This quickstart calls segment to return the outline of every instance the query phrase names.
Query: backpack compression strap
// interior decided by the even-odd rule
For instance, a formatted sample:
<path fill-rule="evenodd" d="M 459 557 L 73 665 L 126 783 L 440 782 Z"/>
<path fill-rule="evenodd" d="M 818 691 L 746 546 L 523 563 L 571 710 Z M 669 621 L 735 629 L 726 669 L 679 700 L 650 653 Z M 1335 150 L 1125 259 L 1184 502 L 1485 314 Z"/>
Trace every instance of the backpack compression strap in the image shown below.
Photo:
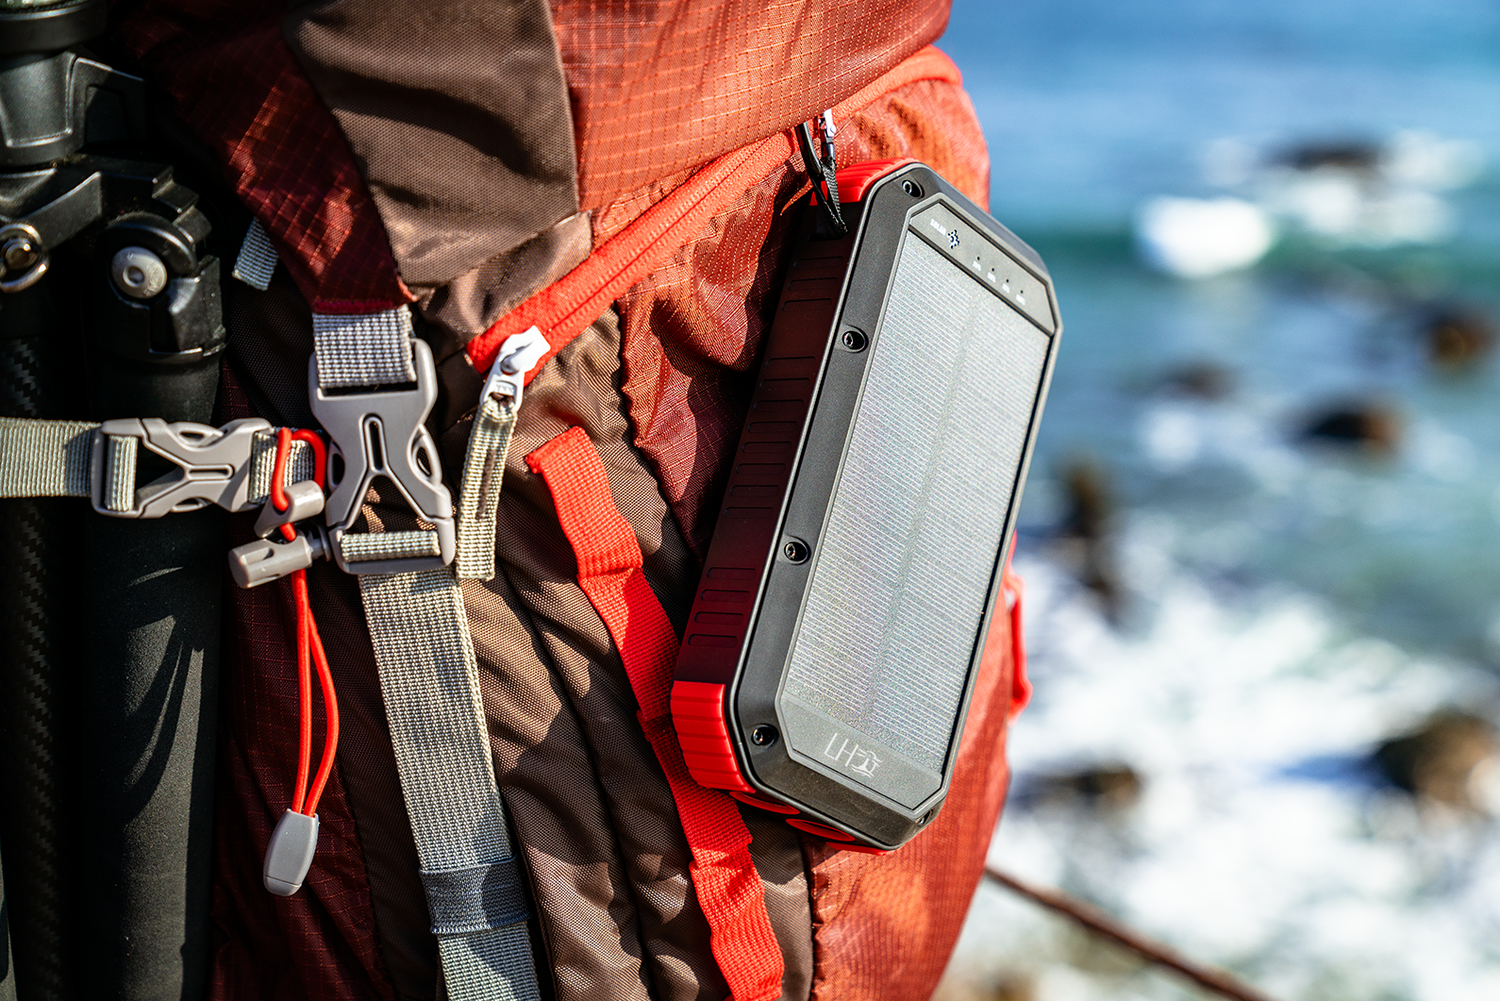
<path fill-rule="evenodd" d="M 724 793 L 699 786 L 690 776 L 671 721 L 669 698 L 679 640 L 642 571 L 643 557 L 636 535 L 615 505 L 604 466 L 586 431 L 576 425 L 527 456 L 529 468 L 543 477 L 553 497 L 563 531 L 573 548 L 578 566 L 578 583 L 604 622 L 618 650 L 638 705 L 638 719 L 668 780 L 692 856 L 690 873 L 700 905 L 709 924 L 711 949 L 735 1001 L 772 1001 L 782 993 L 783 958 L 765 907 L 763 887 L 749 852 L 750 834 L 734 802 Z"/>
<path fill-rule="evenodd" d="M 455 1001 L 534 1001 L 539 995 L 528 925 L 527 891 L 511 842 L 496 782 L 480 695 L 477 664 L 459 587 L 451 566 L 405 572 L 360 574 L 359 581 L 405 802 L 413 832 L 448 996 Z M 404 308 L 357 323 L 320 325 L 316 344 L 320 388 L 363 389 L 374 398 L 374 388 L 411 366 L 414 346 Z"/>

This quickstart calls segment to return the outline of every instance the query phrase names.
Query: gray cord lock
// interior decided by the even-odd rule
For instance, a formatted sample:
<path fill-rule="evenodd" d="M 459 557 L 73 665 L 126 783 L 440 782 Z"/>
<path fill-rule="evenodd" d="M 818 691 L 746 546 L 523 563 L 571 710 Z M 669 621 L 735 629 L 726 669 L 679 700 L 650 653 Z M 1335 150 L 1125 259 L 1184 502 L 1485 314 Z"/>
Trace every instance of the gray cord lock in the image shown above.
<path fill-rule="evenodd" d="M 313 530 L 313 526 L 307 526 L 295 539 L 288 541 L 274 541 L 268 538 L 254 541 L 231 549 L 228 555 L 231 578 L 237 586 L 248 589 L 279 579 L 298 570 L 306 569 L 317 559 L 326 558 L 328 552 L 321 529 Z"/>
<path fill-rule="evenodd" d="M 319 822 L 316 815 L 311 816 L 287 810 L 274 829 L 264 858 L 263 881 L 267 891 L 279 896 L 290 896 L 300 889 L 306 877 L 315 853 Z"/>

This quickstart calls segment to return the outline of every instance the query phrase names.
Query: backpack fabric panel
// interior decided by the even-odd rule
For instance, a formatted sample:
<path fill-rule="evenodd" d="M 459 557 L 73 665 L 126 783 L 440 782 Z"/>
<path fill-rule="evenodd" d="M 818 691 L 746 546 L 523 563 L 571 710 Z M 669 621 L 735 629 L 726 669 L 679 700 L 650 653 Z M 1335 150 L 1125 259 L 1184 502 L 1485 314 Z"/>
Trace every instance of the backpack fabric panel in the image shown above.
<path fill-rule="evenodd" d="M 382 223 L 339 126 L 310 84 L 282 36 L 283 3 L 245 4 L 230 0 L 143 0 L 112 8 L 108 41 L 133 56 L 136 63 L 120 67 L 139 73 L 166 92 L 174 112 L 219 158 L 225 181 L 262 222 L 282 253 L 283 263 L 312 308 L 321 312 L 373 312 L 402 306 L 412 298 L 399 278 Z"/>
<path fill-rule="evenodd" d="M 568 696 L 596 764 L 626 877 L 633 888 L 644 949 L 654 960 L 645 966 L 654 997 L 723 997 L 726 990 L 708 947 L 708 929 L 688 878 L 689 851 L 668 783 L 636 719 L 635 698 L 608 632 L 578 583 L 572 549 L 560 528 L 547 484 L 525 466 L 525 456 L 571 426 L 583 427 L 601 456 L 616 504 L 637 536 L 644 554 L 645 575 L 678 630 L 683 626 L 699 570 L 678 533 L 652 473 L 629 441 L 631 431 L 618 390 L 619 348 L 617 327 L 612 312 L 584 332 L 535 378 L 528 389 L 512 443 L 502 491 L 497 551 L 500 576 L 522 603 L 540 637 L 544 661 L 549 660 Z M 532 654 L 510 642 L 492 642 L 483 625 L 490 583 L 465 588 L 480 665 L 499 660 L 498 679 L 523 668 L 516 661 Z M 521 842 L 553 868 L 576 853 L 568 831 L 560 844 L 528 833 L 528 818 L 518 810 L 514 819 Z M 781 838 L 781 870 L 794 870 L 804 899 L 806 895 L 797 840 Z M 804 908 L 797 928 L 778 928 L 810 957 L 810 917 Z M 485 701 L 499 731 L 514 710 L 509 700 Z M 542 814 L 555 813 L 566 793 L 554 791 Z M 502 758 L 497 767 L 503 792 L 512 780 Z"/>
<path fill-rule="evenodd" d="M 384 0 L 334 0 L 295 8 L 283 22 L 287 39 L 322 102 L 331 110 L 352 150 L 385 228 L 401 279 L 420 297 L 450 283 L 578 215 L 577 166 L 569 99 L 546 0 L 491 4 L 439 2 L 416 6 Z"/>
<path fill-rule="evenodd" d="M 720 492 L 751 391 L 760 342 L 772 318 L 791 238 L 810 188 L 798 158 L 763 180 L 619 301 L 624 328 L 625 391 L 636 428 L 636 443 L 651 460 L 678 523 L 696 554 L 703 554 L 712 531 L 716 512 L 703 506 Z M 988 155 L 971 104 L 960 87 L 937 81 L 916 81 L 886 96 L 839 125 L 839 155 L 849 163 L 910 156 L 927 162 L 982 206 L 988 201 Z"/>
<path fill-rule="evenodd" d="M 572 100 L 579 167 L 579 205 L 586 210 L 600 209 L 636 190 L 806 120 L 887 71 L 941 34 L 947 23 L 949 0 L 809 0 L 772 4 L 743 0 L 662 0 L 646 5 L 604 4 L 591 0 L 552 0 L 554 27 Z"/>

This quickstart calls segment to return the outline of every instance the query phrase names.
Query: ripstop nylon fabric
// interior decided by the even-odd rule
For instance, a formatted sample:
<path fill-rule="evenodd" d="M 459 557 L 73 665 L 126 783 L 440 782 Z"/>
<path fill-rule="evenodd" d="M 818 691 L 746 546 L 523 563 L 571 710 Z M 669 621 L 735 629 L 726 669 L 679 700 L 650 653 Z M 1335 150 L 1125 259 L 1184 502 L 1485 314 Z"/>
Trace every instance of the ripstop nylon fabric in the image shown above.
<path fill-rule="evenodd" d="M 799 150 L 789 133 L 777 133 L 753 144 L 736 149 L 708 164 L 596 250 L 579 267 L 531 297 L 466 346 L 465 351 L 477 371 L 489 371 L 501 344 L 509 337 L 536 325 L 552 347 L 527 377 L 527 381 L 622 294 L 693 237 L 713 215 L 734 201 Z M 962 77 L 950 58 L 929 45 L 833 108 L 835 119 L 842 118 L 906 84 L 921 80 L 942 80 L 957 84 Z"/>
<path fill-rule="evenodd" d="M 784 962 L 766 910 L 763 888 L 749 851 L 751 837 L 733 801 L 724 793 L 703 788 L 690 778 L 671 721 L 669 704 L 672 671 L 677 651 L 678 638 L 642 571 L 643 555 L 634 533 L 615 505 L 605 469 L 587 433 L 575 426 L 528 455 L 527 464 L 545 480 L 577 562 L 579 584 L 603 620 L 619 652 L 638 704 L 638 718 L 669 782 L 692 854 L 691 877 L 711 929 L 711 948 L 736 1001 L 769 1001 L 780 996 Z"/>

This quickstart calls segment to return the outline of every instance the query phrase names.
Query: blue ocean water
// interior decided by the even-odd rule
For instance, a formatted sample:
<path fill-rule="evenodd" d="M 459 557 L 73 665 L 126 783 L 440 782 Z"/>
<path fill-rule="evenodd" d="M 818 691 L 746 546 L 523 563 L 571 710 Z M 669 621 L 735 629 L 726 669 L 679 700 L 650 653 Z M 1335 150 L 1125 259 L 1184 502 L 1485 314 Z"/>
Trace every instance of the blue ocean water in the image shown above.
<path fill-rule="evenodd" d="M 1144 5 L 1086 0 L 957 0 L 942 46 L 961 67 L 991 148 L 991 212 L 1041 252 L 1055 279 L 1065 332 L 1024 507 L 1017 564 L 1031 582 L 1027 620 L 1038 696 L 1010 740 L 1018 785 L 1063 768 L 1120 762 L 1141 776 L 1139 802 L 1109 816 L 1017 801 L 1002 824 L 991 857 L 1017 871 L 1085 894 L 1202 957 L 1238 969 L 1284 998 L 1426 1001 L 1500 997 L 1500 767 L 1475 776 L 1476 810 L 1438 811 L 1374 786 L 1361 762 L 1375 745 L 1447 707 L 1500 722 L 1500 365 L 1492 355 L 1453 370 L 1432 364 L 1423 332 L 1436 311 L 1500 318 L 1500 5 L 1479 1 L 1167 0 Z M 1264 158 L 1302 143 L 1386 142 L 1412 130 L 1467 150 L 1481 169 L 1450 190 L 1433 190 L 1453 225 L 1427 242 L 1378 246 L 1286 228 L 1272 252 L 1251 269 L 1190 281 L 1143 265 L 1131 232 L 1139 208 L 1154 196 L 1254 198 L 1255 184 L 1225 180 L 1224 151 Z M 1026 997 L 1038 1001 L 1190 997 L 989 890 L 977 899 L 949 987 L 952 997 Z M 1081 461 L 1096 469 L 1112 501 L 1106 544 L 1120 593 L 1112 605 L 1080 584 L 1077 553 L 1057 537 L 1070 505 L 1063 477 Z M 1363 451 L 1307 441 L 1301 431 L 1332 408 L 1377 410 L 1394 428 L 1388 451 Z M 1207 371 L 1222 392 L 1183 393 L 1184 373 Z"/>

